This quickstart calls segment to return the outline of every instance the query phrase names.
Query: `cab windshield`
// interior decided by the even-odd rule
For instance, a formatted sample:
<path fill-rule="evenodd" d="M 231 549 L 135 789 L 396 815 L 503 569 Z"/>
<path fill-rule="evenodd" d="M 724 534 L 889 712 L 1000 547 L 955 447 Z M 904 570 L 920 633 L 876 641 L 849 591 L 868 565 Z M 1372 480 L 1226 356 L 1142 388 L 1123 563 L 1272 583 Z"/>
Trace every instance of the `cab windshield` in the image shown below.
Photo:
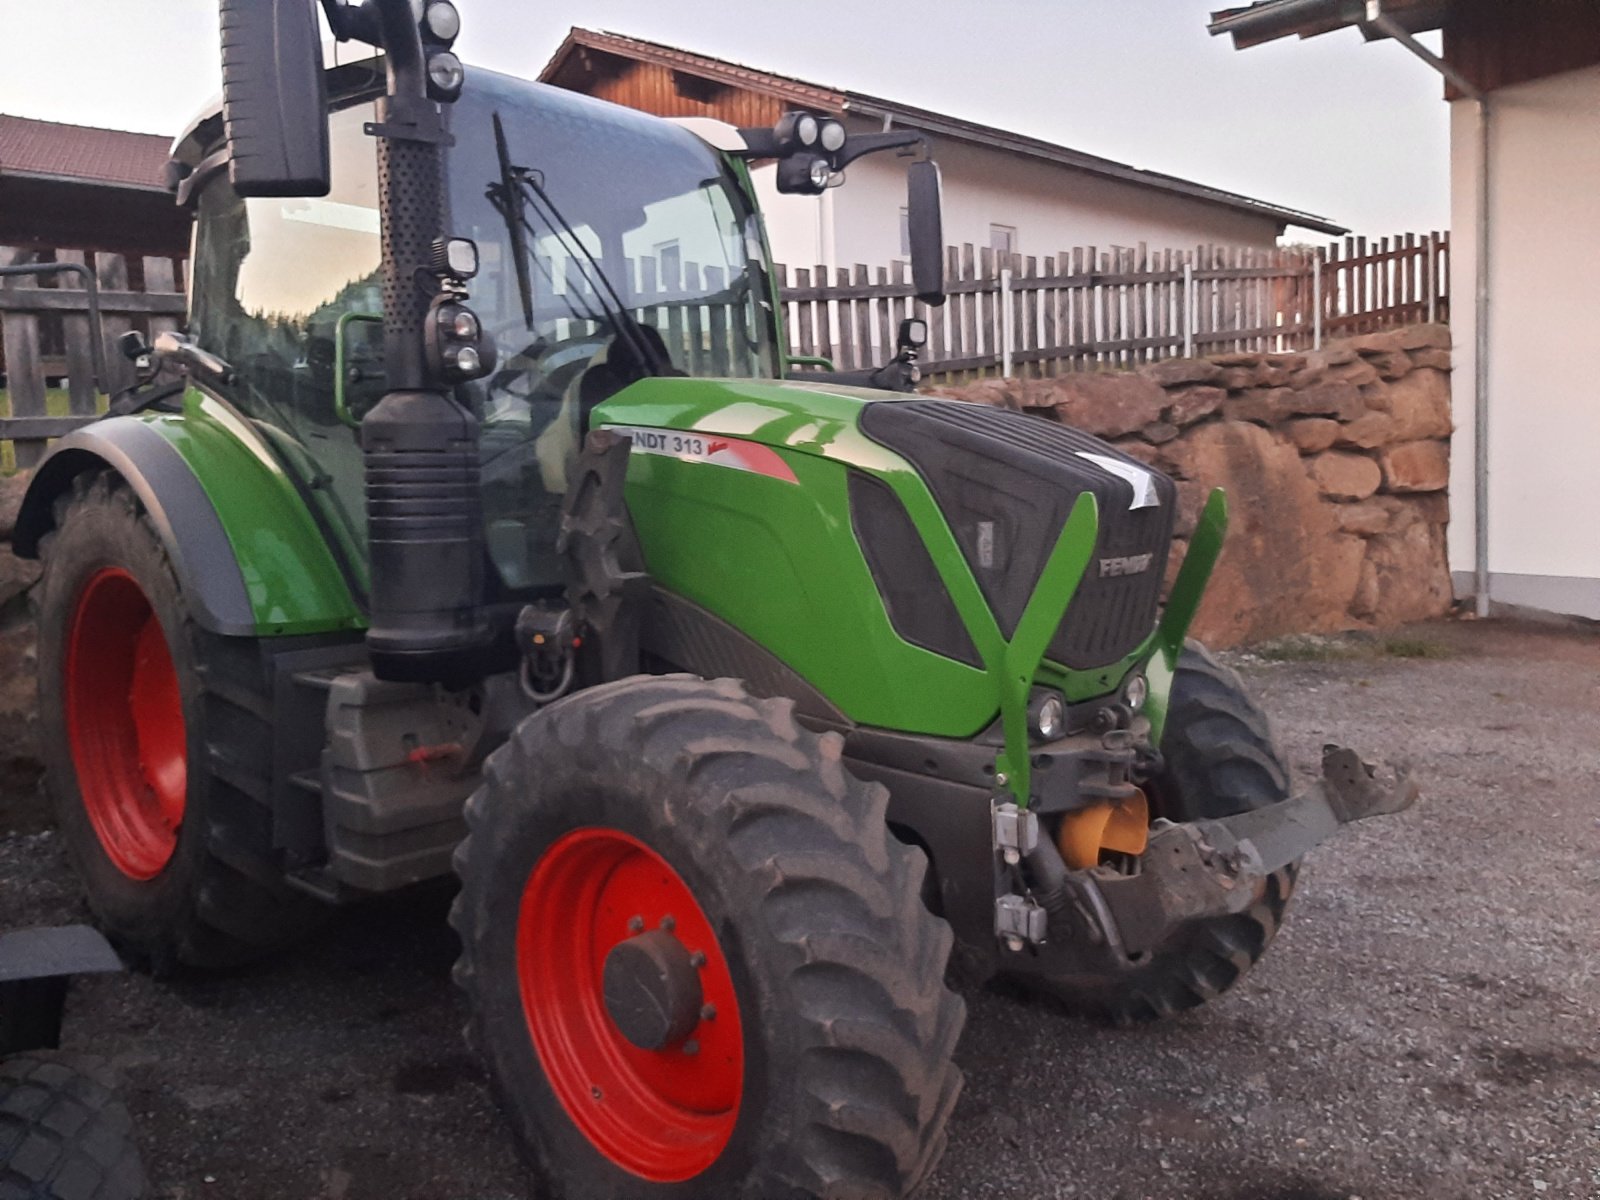
<path fill-rule="evenodd" d="M 555 88 L 476 71 L 450 117 L 456 144 L 449 153 L 450 231 L 478 243 L 481 270 L 470 285 L 471 303 L 497 347 L 498 367 L 479 384 L 485 503 L 492 559 L 512 587 L 539 583 L 554 565 L 553 536 L 567 479 L 593 407 L 647 374 L 775 378 L 778 374 L 776 330 L 758 215 L 726 160 L 692 133 L 658 119 Z"/>

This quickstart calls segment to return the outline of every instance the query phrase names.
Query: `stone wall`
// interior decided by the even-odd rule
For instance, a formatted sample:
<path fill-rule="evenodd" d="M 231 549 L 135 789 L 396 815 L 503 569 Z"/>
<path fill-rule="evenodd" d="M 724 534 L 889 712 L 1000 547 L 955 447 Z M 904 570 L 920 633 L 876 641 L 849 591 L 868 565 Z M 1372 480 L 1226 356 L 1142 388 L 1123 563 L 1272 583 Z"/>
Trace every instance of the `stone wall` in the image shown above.
<path fill-rule="evenodd" d="M 1444 326 L 1428 325 L 1348 339 L 1305 354 L 1238 354 L 1160 362 L 1129 372 L 1081 374 L 1042 379 L 987 380 L 938 394 L 1027 411 L 1084 429 L 1176 478 L 1180 502 L 1171 571 L 1174 575 L 1205 498 L 1214 485 L 1228 490 L 1231 518 L 1229 538 L 1196 624 L 1195 635 L 1217 646 L 1293 633 L 1389 627 L 1442 614 L 1453 604 L 1445 541 L 1450 421 L 1450 333 Z"/>

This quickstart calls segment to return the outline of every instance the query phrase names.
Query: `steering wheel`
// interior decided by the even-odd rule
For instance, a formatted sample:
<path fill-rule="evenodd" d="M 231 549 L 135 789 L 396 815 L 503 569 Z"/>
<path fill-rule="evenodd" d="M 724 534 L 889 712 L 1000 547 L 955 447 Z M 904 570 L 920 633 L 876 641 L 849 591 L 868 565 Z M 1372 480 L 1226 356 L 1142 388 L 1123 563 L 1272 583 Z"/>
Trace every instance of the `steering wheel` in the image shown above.
<path fill-rule="evenodd" d="M 536 406 L 542 404 L 559 405 L 571 384 L 590 364 L 594 355 L 606 340 L 606 335 L 597 333 L 552 343 L 540 337 L 509 357 L 487 381 L 487 395 L 491 403 L 498 397 L 508 397 L 527 409 L 530 415 Z"/>

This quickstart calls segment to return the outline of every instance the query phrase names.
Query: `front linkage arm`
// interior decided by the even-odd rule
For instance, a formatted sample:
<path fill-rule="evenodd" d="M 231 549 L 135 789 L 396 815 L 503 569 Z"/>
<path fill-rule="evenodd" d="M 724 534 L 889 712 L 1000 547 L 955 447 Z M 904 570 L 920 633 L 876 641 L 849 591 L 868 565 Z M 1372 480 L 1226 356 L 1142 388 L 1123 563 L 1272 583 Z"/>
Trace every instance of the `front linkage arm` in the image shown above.
<path fill-rule="evenodd" d="M 1407 771 L 1399 770 L 1393 783 L 1385 786 L 1376 778 L 1376 769 L 1351 750 L 1329 744 L 1322 753 L 1323 778 L 1302 793 L 1274 805 L 1229 817 L 1177 824 L 1157 822 L 1136 876 L 1096 870 L 1069 873 L 1068 880 L 1080 902 L 1075 908 L 1092 927 L 1083 931 L 1091 943 L 1108 948 L 1121 960 L 1159 946 L 1178 926 L 1204 918 L 1243 911 L 1253 905 L 1268 877 L 1304 856 L 1345 824 L 1375 816 L 1401 813 L 1418 800 L 1419 788 Z"/>

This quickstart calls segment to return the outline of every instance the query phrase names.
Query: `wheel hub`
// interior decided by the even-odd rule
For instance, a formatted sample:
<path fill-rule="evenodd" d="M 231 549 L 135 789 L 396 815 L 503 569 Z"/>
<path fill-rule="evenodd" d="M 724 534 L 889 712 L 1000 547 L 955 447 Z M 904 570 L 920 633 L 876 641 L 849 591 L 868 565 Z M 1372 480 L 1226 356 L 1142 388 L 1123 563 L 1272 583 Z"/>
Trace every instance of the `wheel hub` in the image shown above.
<path fill-rule="evenodd" d="M 705 995 L 690 952 L 670 931 L 658 930 L 637 935 L 615 945 L 606 957 L 603 975 L 603 992 L 606 1011 L 613 1024 L 631 1044 L 645 1051 L 659 1051 L 684 1042 L 700 1022 Z"/>
<path fill-rule="evenodd" d="M 523 1006 L 533 1046 L 551 1088 L 574 1125 L 606 1159 L 645 1180 L 678 1184 L 710 1168 L 726 1148 L 739 1120 L 745 1068 L 742 1025 L 729 959 L 693 890 L 669 863 L 642 841 L 616 828 L 586 827 L 569 832 L 546 849 L 527 880 L 518 916 L 517 956 Z"/>

